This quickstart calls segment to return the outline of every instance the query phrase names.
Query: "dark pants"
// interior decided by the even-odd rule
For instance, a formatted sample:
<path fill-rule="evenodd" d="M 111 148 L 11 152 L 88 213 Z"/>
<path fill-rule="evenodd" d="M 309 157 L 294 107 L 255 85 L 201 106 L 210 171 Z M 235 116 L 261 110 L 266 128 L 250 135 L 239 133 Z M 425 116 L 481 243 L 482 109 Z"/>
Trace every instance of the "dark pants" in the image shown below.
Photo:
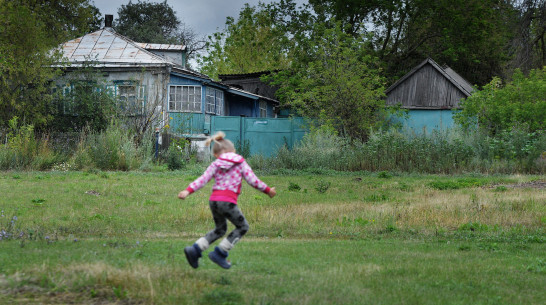
<path fill-rule="evenodd" d="M 216 228 L 207 233 L 205 237 L 210 245 L 212 243 L 224 235 L 227 231 L 227 224 L 226 219 L 230 221 L 236 228 L 229 234 L 227 238 L 230 243 L 234 244 L 247 233 L 249 226 L 244 216 L 236 204 L 227 202 L 214 201 L 210 201 L 209 204 L 214 220 Z"/>

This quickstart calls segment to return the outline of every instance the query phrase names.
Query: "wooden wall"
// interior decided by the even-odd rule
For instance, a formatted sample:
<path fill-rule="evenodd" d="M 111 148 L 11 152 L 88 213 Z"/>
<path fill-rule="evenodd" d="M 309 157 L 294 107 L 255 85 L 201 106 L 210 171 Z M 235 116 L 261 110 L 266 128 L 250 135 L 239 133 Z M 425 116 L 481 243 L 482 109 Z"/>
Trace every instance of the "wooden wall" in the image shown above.
<path fill-rule="evenodd" d="M 466 97 L 463 92 L 454 85 L 443 75 L 436 69 L 429 64 L 426 64 L 413 74 L 399 84 L 391 91 L 387 95 L 386 101 L 388 105 L 392 105 L 401 104 L 403 108 L 414 109 L 449 109 L 458 107 L 460 100 Z"/>

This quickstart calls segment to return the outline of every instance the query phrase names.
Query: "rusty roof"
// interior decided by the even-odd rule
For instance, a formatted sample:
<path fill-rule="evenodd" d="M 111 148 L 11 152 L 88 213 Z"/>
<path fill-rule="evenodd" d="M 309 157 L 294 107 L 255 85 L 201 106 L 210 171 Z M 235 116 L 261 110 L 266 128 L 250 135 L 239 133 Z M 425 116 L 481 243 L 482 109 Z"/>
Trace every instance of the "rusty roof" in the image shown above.
<path fill-rule="evenodd" d="M 169 51 L 175 51 L 180 52 L 186 50 L 186 46 L 185 45 L 165 44 L 145 43 L 136 43 L 138 46 L 144 49 L 148 50 Z"/>
<path fill-rule="evenodd" d="M 173 64 L 167 59 L 153 53 L 145 49 L 141 43 L 137 43 L 128 38 L 116 33 L 112 28 L 104 28 L 102 29 L 85 35 L 85 36 L 68 41 L 61 45 L 61 50 L 65 59 L 74 64 L 85 62 L 94 61 L 101 65 L 114 66 L 139 65 Z M 164 45 L 167 46 L 172 46 L 170 50 L 175 50 L 175 45 Z M 185 46 L 178 46 L 181 51 Z"/>

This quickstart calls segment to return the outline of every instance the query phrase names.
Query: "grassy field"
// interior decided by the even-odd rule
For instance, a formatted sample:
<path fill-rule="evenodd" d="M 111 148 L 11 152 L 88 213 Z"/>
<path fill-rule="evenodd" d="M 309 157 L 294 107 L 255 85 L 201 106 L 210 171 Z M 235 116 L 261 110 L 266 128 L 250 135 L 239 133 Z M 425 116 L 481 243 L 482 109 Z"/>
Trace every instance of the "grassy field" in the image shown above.
<path fill-rule="evenodd" d="M 176 194 L 201 173 L 202 168 L 196 167 L 185 171 L 149 173 L 131 172 L 0 172 L 0 227 L 6 231 L 0 245 L 0 304 L 293 304 L 542 304 L 546 296 L 546 176 L 494 176 L 472 175 L 456 176 L 372 174 L 368 173 L 294 172 L 262 177 L 271 187 L 276 185 L 279 195 L 272 200 L 247 186 L 243 187 L 239 205 L 250 223 L 250 231 L 229 255 L 234 267 L 229 270 L 221 269 L 205 258 L 196 271 L 186 263 L 182 249 L 213 227 L 207 201 L 210 185 L 183 201 L 176 199 Z"/>

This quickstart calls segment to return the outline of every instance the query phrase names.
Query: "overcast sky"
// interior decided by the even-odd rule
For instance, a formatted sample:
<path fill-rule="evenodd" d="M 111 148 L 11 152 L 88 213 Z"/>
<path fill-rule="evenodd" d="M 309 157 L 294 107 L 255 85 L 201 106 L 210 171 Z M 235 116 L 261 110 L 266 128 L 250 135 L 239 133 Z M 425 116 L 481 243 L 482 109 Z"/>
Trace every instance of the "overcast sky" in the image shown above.
<path fill-rule="evenodd" d="M 168 5 L 174 9 L 179 19 L 183 22 L 196 33 L 200 35 L 208 35 L 224 29 L 226 18 L 229 16 L 237 18 L 242 7 L 248 2 L 252 7 L 258 4 L 259 0 L 167 0 Z M 109 14 L 113 14 L 115 20 L 117 17 L 117 12 L 121 5 L 127 4 L 130 0 L 93 0 L 95 5 L 100 11 L 102 15 Z M 150 2 L 158 3 L 163 2 L 163 0 L 151 0 Z M 306 3 L 308 0 L 297 0 L 296 3 Z M 275 2 L 272 0 L 262 0 L 261 2 L 266 3 Z M 132 0 L 133 4 L 139 0 Z"/>

